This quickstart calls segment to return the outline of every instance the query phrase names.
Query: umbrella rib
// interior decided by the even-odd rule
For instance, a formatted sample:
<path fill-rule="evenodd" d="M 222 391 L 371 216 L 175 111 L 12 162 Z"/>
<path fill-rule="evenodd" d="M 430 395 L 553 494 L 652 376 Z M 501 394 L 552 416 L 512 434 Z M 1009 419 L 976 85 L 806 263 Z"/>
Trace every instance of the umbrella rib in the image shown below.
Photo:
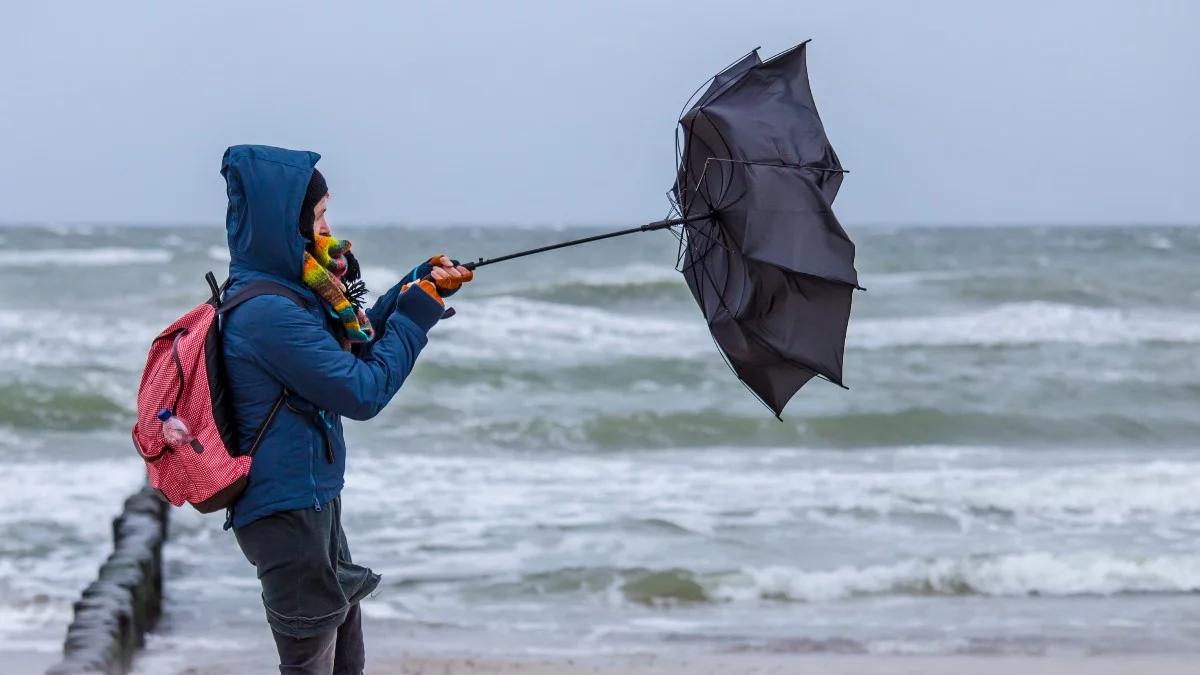
<path fill-rule="evenodd" d="M 683 233 L 682 229 L 678 233 L 673 227 L 667 229 L 677 240 L 677 249 L 675 267 L 676 271 L 682 271 L 681 266 L 685 252 L 685 246 Z"/>
<path fill-rule="evenodd" d="M 727 253 L 740 257 L 744 257 L 741 251 L 737 249 L 733 242 L 729 243 L 733 246 L 726 246 L 722 243 L 717 241 L 714 237 L 710 237 L 706 234 L 699 231 L 699 228 L 693 227 L 692 229 L 709 239 L 715 245 L 719 245 L 726 250 Z M 737 304 L 738 308 L 742 307 L 747 285 L 743 284 L 738 300 Z M 725 288 L 721 288 L 720 297 L 721 295 L 723 306 L 724 304 Z M 718 227 L 719 232 L 724 233 L 724 230 L 722 230 Z M 708 270 L 704 268 L 707 276 Z M 714 282 L 714 288 L 716 288 L 715 280 Z M 706 172 L 707 170 L 707 160 L 706 162 Z M 729 313 L 733 316 L 733 312 Z M 710 209 L 715 212 L 715 209 Z"/>
<path fill-rule="evenodd" d="M 694 233 L 710 241 L 710 245 L 706 252 L 714 247 L 719 247 L 730 253 L 735 253 L 730 247 L 706 233 L 693 226 L 689 234 Z"/>
<path fill-rule="evenodd" d="M 732 148 L 722 132 L 706 113 L 701 109 L 700 114 L 704 116 L 713 130 L 716 134 L 718 139 L 725 149 L 725 156 L 732 156 Z M 727 181 L 722 181 L 720 188 L 720 195 L 717 202 L 724 204 L 726 195 L 733 183 L 732 175 L 730 175 Z M 719 158 L 712 156 L 705 159 L 705 169 L 704 174 L 707 174 L 708 165 L 710 161 Z"/>
<path fill-rule="evenodd" d="M 697 185 L 696 193 L 704 203 L 710 212 L 716 212 L 715 205 L 710 202 L 704 192 L 699 190 L 699 186 L 704 180 L 707 173 L 708 165 L 707 160 L 700 176 L 698 180 Z M 720 243 L 711 238 L 707 237 L 710 240 L 709 251 L 714 243 L 718 244 Z M 698 228 L 693 227 L 693 230 L 698 232 Z M 707 249 L 704 253 L 707 254 Z"/>
<path fill-rule="evenodd" d="M 706 266 L 700 264 L 700 261 L 694 258 L 694 252 L 689 244 L 688 249 L 689 253 L 693 258 L 686 269 L 693 269 L 698 266 L 714 289 L 717 293 L 717 297 L 721 308 L 723 309 L 733 318 L 735 314 L 725 301 L 724 290 L 712 276 L 710 272 Z M 701 283 L 697 283 L 697 289 L 701 296 L 699 299 L 702 312 L 705 308 L 704 295 L 704 285 Z M 708 251 L 711 251 L 711 245 Z"/>

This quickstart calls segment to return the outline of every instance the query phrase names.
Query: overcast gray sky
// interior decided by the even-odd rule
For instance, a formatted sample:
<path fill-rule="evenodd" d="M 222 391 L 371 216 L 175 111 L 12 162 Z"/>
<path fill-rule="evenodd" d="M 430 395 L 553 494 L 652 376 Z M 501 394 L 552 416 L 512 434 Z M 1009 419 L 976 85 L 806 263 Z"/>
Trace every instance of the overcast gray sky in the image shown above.
<path fill-rule="evenodd" d="M 761 44 L 765 56 L 811 37 L 809 63 L 815 94 L 829 135 L 850 173 L 835 208 L 845 223 L 1200 223 L 1200 2 L 936 2 L 680 1 L 621 0 L 604 2 L 210 2 L 6 3 L 0 76 L 0 222 L 216 223 L 225 216 L 219 158 L 230 143 L 262 143 L 317 150 L 334 194 L 333 223 L 429 223 L 636 224 L 663 216 L 673 165 L 673 125 L 681 104 L 698 84 L 744 51 Z"/>

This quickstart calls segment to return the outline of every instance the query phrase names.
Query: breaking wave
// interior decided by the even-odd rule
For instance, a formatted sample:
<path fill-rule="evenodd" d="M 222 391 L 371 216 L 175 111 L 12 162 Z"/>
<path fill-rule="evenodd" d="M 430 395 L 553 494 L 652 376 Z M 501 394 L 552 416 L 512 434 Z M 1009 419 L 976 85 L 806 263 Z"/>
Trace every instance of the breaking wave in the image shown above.
<path fill-rule="evenodd" d="M 1033 345 L 1047 343 L 1069 343 L 1089 346 L 1128 345 L 1146 343 L 1200 343 L 1200 315 L 1182 312 L 1162 313 L 1151 311 L 1099 308 L 1039 301 L 1001 304 L 993 308 L 953 315 L 881 319 L 856 319 L 851 325 L 848 338 L 851 346 L 863 348 L 976 346 L 992 347 Z"/>
<path fill-rule="evenodd" d="M 875 596 L 976 596 L 999 597 L 1044 596 L 1103 596 L 1152 593 L 1189 594 L 1200 592 L 1200 555 L 1159 556 L 1152 559 L 1122 557 L 1105 553 L 1059 554 L 1032 552 L 959 558 L 910 559 L 883 565 L 814 570 L 775 566 L 718 572 L 700 572 L 684 568 L 650 569 L 644 568 L 574 567 L 524 575 L 517 581 L 484 585 L 488 593 L 503 595 L 532 595 L 584 594 L 621 602 L 659 606 L 698 603 L 735 603 L 763 601 L 820 603 Z"/>
<path fill-rule="evenodd" d="M 715 597 L 726 600 L 763 599 L 808 602 L 832 601 L 861 596 L 889 595 L 1071 596 L 1140 593 L 1200 593 L 1200 555 L 1159 556 L 1152 558 L 1123 557 L 1107 553 L 1056 554 L 1041 552 L 1004 555 L 986 555 L 964 558 L 911 559 L 892 564 L 864 567 L 845 567 L 823 571 L 809 571 L 786 567 L 769 567 L 747 570 L 719 583 L 712 593 Z"/>
<path fill-rule="evenodd" d="M 502 419 L 483 417 L 460 420 L 456 423 L 474 439 L 502 448 L 606 450 L 743 445 L 747 438 L 764 447 L 870 448 L 885 446 L 941 444 L 988 444 L 1020 446 L 1089 442 L 1111 445 L 1132 442 L 1186 440 L 1200 435 L 1200 421 L 1177 419 L 1152 423 L 1136 417 L 1114 414 L 1089 414 L 1064 418 L 1038 414 L 958 412 L 919 408 L 890 412 L 869 412 L 785 417 L 781 423 L 748 403 L 740 409 L 658 410 L 650 409 L 590 414 L 579 410 L 562 410 L 557 413 L 550 405 L 540 416 Z M 686 396 L 690 382 L 683 364 L 678 385 L 660 390 L 663 396 Z M 422 426 L 412 428 L 412 436 L 425 435 L 429 430 Z"/>

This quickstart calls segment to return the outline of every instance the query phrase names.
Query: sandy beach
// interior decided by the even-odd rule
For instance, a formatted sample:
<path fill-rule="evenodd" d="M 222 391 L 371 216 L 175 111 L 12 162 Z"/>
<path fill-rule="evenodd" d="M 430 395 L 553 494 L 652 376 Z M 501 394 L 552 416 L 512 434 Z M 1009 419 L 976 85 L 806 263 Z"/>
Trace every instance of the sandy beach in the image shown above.
<path fill-rule="evenodd" d="M 663 658 L 652 656 L 612 659 L 553 659 L 509 660 L 415 656 L 399 662 L 370 665 L 366 672 L 376 675 L 486 675 L 512 674 L 531 675 L 585 674 L 604 675 L 700 675 L 737 673 L 771 675 L 999 675 L 1170 675 L 1197 672 L 1196 659 L 1185 656 L 1094 656 L 1026 657 L 956 656 L 936 657 L 828 656 L 721 656 L 706 655 L 693 658 Z"/>
<path fill-rule="evenodd" d="M 1198 657 L 1184 654 L 1161 655 L 965 656 L 899 656 L 822 654 L 800 655 L 750 654 L 643 655 L 576 657 L 521 657 L 390 650 L 367 664 L 366 675 L 793 675 L 1195 675 Z M 139 675 L 155 674 L 218 675 L 247 672 L 273 672 L 275 665 L 267 652 L 245 655 L 223 662 L 211 659 L 201 667 L 184 663 L 140 658 L 133 671 Z"/>

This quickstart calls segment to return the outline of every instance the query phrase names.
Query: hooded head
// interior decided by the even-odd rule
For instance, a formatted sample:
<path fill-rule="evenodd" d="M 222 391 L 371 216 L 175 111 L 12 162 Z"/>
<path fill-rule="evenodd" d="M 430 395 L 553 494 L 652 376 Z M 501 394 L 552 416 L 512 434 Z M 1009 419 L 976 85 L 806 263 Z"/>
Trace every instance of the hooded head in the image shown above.
<path fill-rule="evenodd" d="M 223 158 L 221 172 L 227 183 L 228 206 L 226 223 L 231 275 L 236 276 L 252 271 L 292 281 L 301 278 L 306 240 L 301 236 L 298 224 L 303 203 L 320 155 L 314 152 L 298 151 L 259 145 L 237 145 L 227 149 Z"/>
<path fill-rule="evenodd" d="M 318 169 L 314 168 L 301 207 L 299 215 L 299 232 L 310 247 L 314 242 L 314 227 L 316 223 L 316 210 L 322 199 L 329 194 L 328 185 L 323 175 Z"/>

